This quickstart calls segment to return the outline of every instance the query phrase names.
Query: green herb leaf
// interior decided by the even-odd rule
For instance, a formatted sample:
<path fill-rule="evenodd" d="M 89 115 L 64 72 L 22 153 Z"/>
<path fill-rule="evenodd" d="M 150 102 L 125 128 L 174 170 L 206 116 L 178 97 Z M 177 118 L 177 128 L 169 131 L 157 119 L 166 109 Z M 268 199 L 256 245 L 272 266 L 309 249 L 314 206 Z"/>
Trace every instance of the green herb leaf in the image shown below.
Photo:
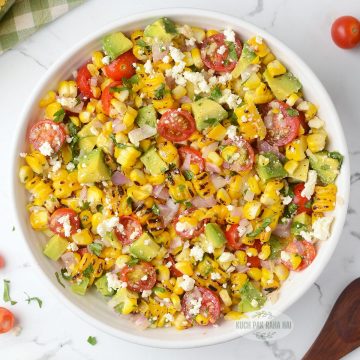
<path fill-rule="evenodd" d="M 99 256 L 103 248 L 103 245 L 100 243 L 90 243 L 88 247 L 91 253 L 95 254 L 95 255 Z"/>
<path fill-rule="evenodd" d="M 88 277 L 86 278 L 90 278 L 91 274 L 92 275 L 94 271 L 93 265 L 91 263 L 83 272 L 83 276 Z"/>
<path fill-rule="evenodd" d="M 228 48 L 228 59 L 230 59 L 234 61 L 238 61 L 238 56 L 236 51 L 236 47 L 234 42 L 231 42 L 227 41 L 226 44 Z"/>
<path fill-rule="evenodd" d="M 139 259 L 134 257 L 132 257 L 127 263 L 127 265 L 131 267 L 139 263 Z"/>
<path fill-rule="evenodd" d="M 134 75 L 128 79 L 124 77 L 121 79 L 122 81 L 123 86 L 127 87 L 129 89 L 133 88 L 132 87 L 132 85 L 137 84 L 139 81 L 139 76 L 136 74 Z"/>
<path fill-rule="evenodd" d="M 4 302 L 9 302 L 12 304 L 10 305 L 14 305 L 18 302 L 17 301 L 13 301 L 10 296 L 10 281 L 5 279 L 3 280 L 4 284 L 3 297 Z"/>
<path fill-rule="evenodd" d="M 80 151 L 79 146 L 79 138 L 77 134 L 78 133 L 78 129 L 76 125 L 70 121 L 67 125 L 69 133 L 69 135 L 71 138 L 70 146 L 72 153 L 72 162 L 77 165 L 77 161 L 75 161 L 75 158 L 79 155 Z"/>
<path fill-rule="evenodd" d="M 98 204 L 96 207 L 96 208 L 98 212 L 102 212 L 103 208 L 103 205 L 102 204 Z"/>
<path fill-rule="evenodd" d="M 246 235 L 249 237 L 252 238 L 257 236 L 261 234 L 265 229 L 272 221 L 272 218 L 270 217 L 266 217 L 268 218 L 265 218 L 260 226 L 250 233 Z"/>
<path fill-rule="evenodd" d="M 66 268 L 62 268 L 61 271 L 61 275 L 64 280 L 70 280 L 72 278 L 71 275 L 69 275 Z"/>
<path fill-rule="evenodd" d="M 146 51 L 151 51 L 151 46 L 146 43 L 143 39 L 138 39 L 136 42 L 136 44 L 142 48 Z"/>
<path fill-rule="evenodd" d="M 171 34 L 175 34 L 177 33 L 177 29 L 176 28 L 175 23 L 166 17 L 165 17 L 161 20 L 163 20 L 164 26 L 166 32 Z"/>
<path fill-rule="evenodd" d="M 162 293 L 166 292 L 164 291 L 166 290 L 162 287 L 155 286 L 153 289 L 154 293 L 156 291 Z"/>
<path fill-rule="evenodd" d="M 156 205 L 158 204 L 153 204 L 153 206 L 151 208 L 152 212 L 156 215 L 159 216 L 160 214 L 160 210 L 158 206 Z"/>
<path fill-rule="evenodd" d="M 285 208 L 284 215 L 287 218 L 291 218 L 296 212 L 298 208 L 297 204 L 291 203 Z"/>
<path fill-rule="evenodd" d="M 215 101 L 216 101 L 222 97 L 222 93 L 220 88 L 221 87 L 217 86 L 213 88 L 210 94 L 210 98 L 214 100 Z"/>
<path fill-rule="evenodd" d="M 24 300 L 29 304 L 33 301 L 37 302 L 38 305 L 40 309 L 41 308 L 43 303 L 41 299 L 37 297 L 31 297 L 25 292 L 24 292 L 27 297 L 28 298 Z"/>
<path fill-rule="evenodd" d="M 87 342 L 93 346 L 97 344 L 97 339 L 95 337 L 91 336 L 89 336 L 87 340 Z"/>
<path fill-rule="evenodd" d="M 186 208 L 187 209 L 191 208 L 193 206 L 191 202 L 189 201 L 185 201 L 184 204 Z"/>
<path fill-rule="evenodd" d="M 209 125 L 211 126 L 217 124 L 219 121 L 219 119 L 215 118 L 209 118 L 204 121 L 204 122 Z"/>
<path fill-rule="evenodd" d="M 289 108 L 285 111 L 287 111 L 288 115 L 292 117 L 300 115 L 299 114 L 299 113 L 296 109 L 290 108 Z"/>
<path fill-rule="evenodd" d="M 194 101 L 196 101 L 203 98 L 202 97 L 200 94 L 196 94 L 194 97 Z"/>
<path fill-rule="evenodd" d="M 160 100 L 164 97 L 166 92 L 165 88 L 165 84 L 163 82 L 155 91 L 154 96 L 156 100 Z"/>
<path fill-rule="evenodd" d="M 111 92 L 109 93 L 119 92 L 126 91 L 124 90 L 129 90 L 129 88 L 127 87 L 118 87 L 114 86 L 116 87 L 111 87 L 109 91 Z"/>
<path fill-rule="evenodd" d="M 339 165 L 341 166 L 343 162 L 344 158 L 344 156 L 338 152 L 336 151 L 332 151 L 334 152 L 329 152 L 329 157 L 335 159 L 339 161 Z"/>
<path fill-rule="evenodd" d="M 83 201 L 80 207 L 80 208 L 82 211 L 87 210 L 90 208 L 90 202 L 87 201 Z"/>
<path fill-rule="evenodd" d="M 186 180 L 191 181 L 193 179 L 194 175 L 194 173 L 190 170 L 185 170 L 184 169 L 183 174 Z"/>
<path fill-rule="evenodd" d="M 59 272 L 55 272 L 55 275 L 58 282 L 64 289 L 65 287 L 65 285 L 61 282 L 60 277 L 58 273 Z"/>
<path fill-rule="evenodd" d="M 54 117 L 53 121 L 57 123 L 59 123 L 63 121 L 66 114 L 64 110 L 64 109 L 61 108 L 61 109 L 54 113 Z"/>

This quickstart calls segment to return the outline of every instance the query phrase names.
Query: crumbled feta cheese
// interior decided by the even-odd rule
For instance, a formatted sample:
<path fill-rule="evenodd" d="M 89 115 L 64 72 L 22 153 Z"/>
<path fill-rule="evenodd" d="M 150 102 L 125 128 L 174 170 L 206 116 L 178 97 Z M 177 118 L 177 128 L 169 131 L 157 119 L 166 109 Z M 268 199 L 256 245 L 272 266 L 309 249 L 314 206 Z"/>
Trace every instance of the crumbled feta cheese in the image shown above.
<path fill-rule="evenodd" d="M 144 70 L 147 74 L 152 75 L 154 72 L 152 64 L 150 60 L 148 59 L 144 65 Z"/>
<path fill-rule="evenodd" d="M 141 293 L 142 298 L 146 298 L 150 296 L 152 292 L 152 290 L 146 290 L 142 291 L 142 295 Z"/>
<path fill-rule="evenodd" d="M 226 28 L 223 32 L 225 36 L 225 40 L 231 42 L 235 42 L 235 34 L 233 30 L 229 28 Z"/>
<path fill-rule="evenodd" d="M 211 90 L 203 74 L 199 72 L 193 72 L 188 71 L 184 72 L 183 77 L 194 85 L 194 90 L 195 94 L 199 94 L 202 92 L 207 93 Z"/>
<path fill-rule="evenodd" d="M 200 246 L 196 245 L 191 249 L 190 253 L 190 257 L 191 256 L 197 261 L 201 261 L 203 257 L 204 253 L 203 249 Z"/>
<path fill-rule="evenodd" d="M 71 243 L 69 243 L 68 247 L 67 245 L 67 250 L 73 251 L 77 251 L 79 249 L 77 245 L 73 242 Z"/>
<path fill-rule="evenodd" d="M 242 101 L 241 98 L 237 95 L 232 93 L 230 89 L 224 89 L 222 95 L 223 96 L 219 99 L 219 103 L 228 105 L 230 109 L 234 109 L 240 105 Z"/>
<path fill-rule="evenodd" d="M 236 139 L 237 127 L 233 125 L 231 125 L 227 128 L 226 132 L 226 136 L 227 135 L 229 139 L 234 140 Z"/>
<path fill-rule="evenodd" d="M 125 230 L 123 225 L 119 223 L 119 218 L 117 217 L 111 217 L 111 218 L 103 220 L 97 227 L 97 232 L 102 238 L 105 237 L 108 232 L 110 232 L 116 227 L 120 233 L 124 233 L 124 229 Z"/>
<path fill-rule="evenodd" d="M 166 64 L 170 62 L 170 57 L 167 55 L 165 55 L 162 60 L 164 64 L 165 62 Z"/>
<path fill-rule="evenodd" d="M 148 275 L 143 275 L 145 276 L 141 277 L 141 281 L 146 281 L 148 279 Z"/>
<path fill-rule="evenodd" d="M 191 299 L 190 302 L 190 306 L 191 306 L 189 310 L 189 315 L 197 316 L 200 312 L 201 307 L 202 303 L 202 297 L 197 298 L 199 299 Z"/>
<path fill-rule="evenodd" d="M 281 259 L 282 260 L 286 262 L 290 260 L 290 255 L 285 251 L 281 251 L 280 255 Z"/>
<path fill-rule="evenodd" d="M 252 227 L 248 219 L 243 219 L 242 220 L 241 219 L 237 228 L 238 233 L 240 238 L 242 237 L 249 232 L 250 232 L 252 231 Z M 250 226 L 251 227 L 250 231 L 249 230 Z"/>
<path fill-rule="evenodd" d="M 19 154 L 21 158 L 25 158 L 27 155 L 27 153 L 26 152 L 22 152 Z"/>
<path fill-rule="evenodd" d="M 55 173 L 56 172 L 61 168 L 61 161 L 60 161 L 56 158 L 50 158 L 49 161 L 49 163 L 52 167 L 51 171 Z"/>
<path fill-rule="evenodd" d="M 263 41 L 262 37 L 258 36 L 257 37 L 256 35 L 255 40 L 257 44 L 262 44 L 263 42 Z"/>
<path fill-rule="evenodd" d="M 190 291 L 194 288 L 195 282 L 195 280 L 187 275 L 183 275 L 182 278 L 182 282 L 181 280 L 180 287 L 185 291 Z"/>
<path fill-rule="evenodd" d="M 304 185 L 304 188 L 301 193 L 301 196 L 305 197 L 309 200 L 310 200 L 314 192 L 316 184 L 317 178 L 317 174 L 315 170 L 309 170 L 307 180 Z"/>
<path fill-rule="evenodd" d="M 113 290 L 111 289 L 116 290 L 121 288 L 125 288 L 127 287 L 127 283 L 126 282 L 122 282 L 115 273 L 107 272 L 106 275 L 108 287 L 109 291 Z"/>
<path fill-rule="evenodd" d="M 211 280 L 217 280 L 221 278 L 221 275 L 219 273 L 213 272 L 210 274 Z"/>
<path fill-rule="evenodd" d="M 316 239 L 325 241 L 329 238 L 331 225 L 335 217 L 331 216 L 328 216 L 317 219 L 312 226 L 313 231 L 313 235 Z"/>
<path fill-rule="evenodd" d="M 271 227 L 270 226 L 266 226 L 265 228 L 265 232 L 271 232 Z"/>
<path fill-rule="evenodd" d="M 172 322 L 174 319 L 172 314 L 168 313 L 167 313 L 164 315 L 165 321 L 170 322 Z"/>
<path fill-rule="evenodd" d="M 231 80 L 232 80 L 232 76 L 231 73 L 226 73 L 222 75 L 217 78 L 217 82 L 222 85 L 226 85 L 227 82 Z"/>
<path fill-rule="evenodd" d="M 218 48 L 217 53 L 221 55 L 222 55 L 226 52 L 227 48 L 225 45 L 222 45 Z"/>
<path fill-rule="evenodd" d="M 40 153 L 45 156 L 51 156 L 51 155 L 53 152 L 53 150 L 50 144 L 47 141 L 43 143 L 39 148 Z"/>
<path fill-rule="evenodd" d="M 307 101 L 303 101 L 297 106 L 297 110 L 303 111 L 307 111 L 309 109 L 309 105 Z"/>
<path fill-rule="evenodd" d="M 72 226 L 71 225 L 70 220 L 70 216 L 68 215 L 64 215 L 58 219 L 58 221 L 63 227 L 63 229 L 65 237 L 70 237 L 71 233 Z"/>
<path fill-rule="evenodd" d="M 66 108 L 71 109 L 75 108 L 79 103 L 79 102 L 76 98 L 66 97 L 59 97 L 58 99 L 57 97 L 57 102 L 61 104 L 62 106 Z"/>
<path fill-rule="evenodd" d="M 186 46 L 191 47 L 193 47 L 195 45 L 196 41 L 196 39 L 192 37 L 190 39 L 186 39 L 185 42 Z"/>
<path fill-rule="evenodd" d="M 310 232 L 302 231 L 301 230 L 300 235 L 305 241 L 306 241 L 310 243 L 312 242 L 312 236 Z"/>
<path fill-rule="evenodd" d="M 176 224 L 175 228 L 177 232 L 181 232 L 189 230 L 189 232 L 193 231 L 194 229 L 194 227 L 190 224 L 187 222 L 182 222 L 178 221 Z"/>
<path fill-rule="evenodd" d="M 219 258 L 218 259 L 219 262 L 229 262 L 235 260 L 235 258 L 234 254 L 233 254 L 229 252 L 223 252 Z"/>
<path fill-rule="evenodd" d="M 234 206 L 232 205 L 228 205 L 226 206 L 229 211 L 233 211 L 234 210 Z"/>
<path fill-rule="evenodd" d="M 185 56 L 178 48 L 171 46 L 169 48 L 171 58 L 177 63 L 180 63 L 183 59 Z"/>
<path fill-rule="evenodd" d="M 105 65 L 109 65 L 111 61 L 110 56 L 106 56 L 102 58 L 102 63 Z"/>
<path fill-rule="evenodd" d="M 285 196 L 287 197 L 282 197 L 282 203 L 283 205 L 287 205 L 291 203 L 292 201 L 292 197 L 290 196 Z"/>

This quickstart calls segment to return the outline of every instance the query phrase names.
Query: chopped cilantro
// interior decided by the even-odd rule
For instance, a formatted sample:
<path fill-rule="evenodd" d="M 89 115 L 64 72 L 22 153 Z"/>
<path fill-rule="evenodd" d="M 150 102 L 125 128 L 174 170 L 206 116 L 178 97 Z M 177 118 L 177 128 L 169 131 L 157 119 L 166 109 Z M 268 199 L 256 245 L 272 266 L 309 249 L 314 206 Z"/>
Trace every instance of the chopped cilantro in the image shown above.
<path fill-rule="evenodd" d="M 12 300 L 10 296 L 10 281 L 5 279 L 3 280 L 4 284 L 3 297 L 4 302 L 10 302 L 12 306 L 13 305 L 14 305 L 18 302 L 13 300 Z"/>
<path fill-rule="evenodd" d="M 169 19 L 166 17 L 162 18 L 164 26 L 166 32 L 172 34 L 176 34 L 177 32 L 176 26 L 175 26 L 174 22 Z"/>
<path fill-rule="evenodd" d="M 71 279 L 71 275 L 69 275 L 66 268 L 62 268 L 61 271 L 61 275 L 64 280 L 69 280 Z"/>
<path fill-rule="evenodd" d="M 90 243 L 88 247 L 91 253 L 95 254 L 95 255 L 99 256 L 103 248 L 103 245 L 100 243 Z"/>
<path fill-rule="evenodd" d="M 194 175 L 195 174 L 191 171 L 189 170 L 185 170 L 184 169 L 183 174 L 186 180 L 190 180 L 189 181 L 193 179 Z"/>
<path fill-rule="evenodd" d="M 103 205 L 102 204 L 98 204 L 96 207 L 96 208 L 98 212 L 102 212 L 103 208 Z"/>
<path fill-rule="evenodd" d="M 285 208 L 284 215 L 286 218 L 290 218 L 296 213 L 298 206 L 296 204 L 292 203 L 291 203 Z"/>
<path fill-rule="evenodd" d="M 143 39 L 138 39 L 136 42 L 136 44 L 142 48 L 146 51 L 151 51 L 151 46 L 146 43 Z"/>
<path fill-rule="evenodd" d="M 285 111 L 287 111 L 288 115 L 292 117 L 300 115 L 299 114 L 299 113 L 296 109 L 290 108 L 289 108 Z"/>
<path fill-rule="evenodd" d="M 59 123 L 63 121 L 66 114 L 64 110 L 64 109 L 61 108 L 61 109 L 54 113 L 54 117 L 53 121 L 57 123 Z"/>
<path fill-rule="evenodd" d="M 219 121 L 219 119 L 215 118 L 209 118 L 204 121 L 204 122 L 209 125 L 211 126 L 217 124 Z"/>
<path fill-rule="evenodd" d="M 163 82 L 155 91 L 154 96 L 156 100 L 160 100 L 164 97 L 166 92 L 165 88 L 165 84 Z"/>
<path fill-rule="evenodd" d="M 238 121 L 236 120 L 238 120 L 237 116 L 233 110 L 230 110 L 229 113 L 229 118 L 231 125 L 238 126 Z"/>
<path fill-rule="evenodd" d="M 128 79 L 124 77 L 120 80 L 122 80 L 123 87 L 124 86 L 130 89 L 132 86 L 133 85 L 138 83 L 139 82 L 139 78 L 137 74 L 134 75 Z"/>
<path fill-rule="evenodd" d="M 186 208 L 187 209 L 191 208 L 193 206 L 191 202 L 189 201 L 185 201 L 184 204 Z"/>
<path fill-rule="evenodd" d="M 43 303 L 41 299 L 37 297 L 31 297 L 25 292 L 24 292 L 27 297 L 28 298 L 24 300 L 29 304 L 33 301 L 37 302 L 38 305 L 40 309 L 41 308 Z"/>
<path fill-rule="evenodd" d="M 88 210 L 90 206 L 90 202 L 86 201 L 83 201 L 80 208 L 83 212 L 83 210 Z"/>
<path fill-rule="evenodd" d="M 217 86 L 213 88 L 210 94 L 210 98 L 215 101 L 219 100 L 222 96 L 222 94 L 221 90 L 219 86 Z"/>
<path fill-rule="evenodd" d="M 335 159 L 339 161 L 339 165 L 341 166 L 343 162 L 344 156 L 338 152 L 336 151 L 332 151 L 334 152 L 329 152 L 329 157 Z"/>
<path fill-rule="evenodd" d="M 67 126 L 68 127 L 69 135 L 71 138 L 70 146 L 72 153 L 72 162 L 77 165 L 77 161 L 75 161 L 75 158 L 79 155 L 80 151 L 79 146 L 79 138 L 77 134 L 78 133 L 78 129 L 76 125 L 72 122 L 70 121 Z"/>
<path fill-rule="evenodd" d="M 194 101 L 196 101 L 202 98 L 202 96 L 198 94 L 197 93 L 194 97 Z"/>
<path fill-rule="evenodd" d="M 127 263 L 127 265 L 131 267 L 137 264 L 138 264 L 139 260 L 138 258 L 132 257 Z"/>
<path fill-rule="evenodd" d="M 87 342 L 93 346 L 97 344 L 97 339 L 95 337 L 91 336 L 89 336 L 87 340 Z"/>
<path fill-rule="evenodd" d="M 237 55 L 235 43 L 231 42 L 226 42 L 226 44 L 228 48 L 228 59 L 230 59 L 234 61 L 237 61 L 238 59 L 238 55 Z"/>
<path fill-rule="evenodd" d="M 158 206 L 156 205 L 158 204 L 154 204 L 151 208 L 152 212 L 156 215 L 159 216 L 160 214 L 160 210 Z"/>
<path fill-rule="evenodd" d="M 65 285 L 61 282 L 60 277 L 58 273 L 59 272 L 55 272 L 55 275 L 58 282 L 64 289 L 65 287 Z"/>
<path fill-rule="evenodd" d="M 265 229 L 272 221 L 272 218 L 268 217 L 263 220 L 262 224 L 253 231 L 251 233 L 247 234 L 248 237 L 253 238 L 261 234 Z"/>
<path fill-rule="evenodd" d="M 83 276 L 88 277 L 86 278 L 90 278 L 91 274 L 92 275 L 94 271 L 93 265 L 91 263 L 83 272 Z"/>
<path fill-rule="evenodd" d="M 116 87 L 111 87 L 110 89 L 110 93 L 125 91 L 125 90 L 129 90 L 129 88 L 124 86 L 122 87 L 118 87 L 114 86 Z"/>
<path fill-rule="evenodd" d="M 126 199 L 128 205 L 131 206 L 133 205 L 133 199 L 130 197 L 128 197 L 127 200 Z"/>

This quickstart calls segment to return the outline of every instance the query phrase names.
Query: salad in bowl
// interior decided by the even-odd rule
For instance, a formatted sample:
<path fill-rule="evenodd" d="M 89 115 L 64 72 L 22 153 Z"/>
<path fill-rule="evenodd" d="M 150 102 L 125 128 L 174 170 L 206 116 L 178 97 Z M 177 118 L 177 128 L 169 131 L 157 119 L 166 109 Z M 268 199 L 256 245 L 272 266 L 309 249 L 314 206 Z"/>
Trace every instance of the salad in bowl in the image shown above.
<path fill-rule="evenodd" d="M 316 261 L 318 243 L 330 237 L 337 192 L 336 179 L 341 169 L 343 155 L 327 148 L 326 120 L 317 117 L 317 106 L 304 97 L 301 83 L 275 55 L 262 37 L 255 34 L 247 40 L 230 29 L 205 29 L 175 22 L 163 16 L 146 27 L 129 33 L 115 32 L 107 34 L 102 41 L 102 48 L 91 53 L 73 73 L 47 92 L 40 101 L 41 114 L 27 133 L 28 151 L 20 154 L 23 159 L 18 176 L 29 193 L 28 212 L 30 225 L 35 230 L 46 234 L 48 239 L 43 249 L 44 256 L 61 263 L 60 282 L 66 281 L 75 294 L 85 297 L 92 287 L 101 294 L 115 313 L 129 315 L 141 328 L 174 327 L 179 330 L 218 323 L 221 319 L 234 320 L 259 309 L 268 301 L 276 301 L 279 291 L 291 272 L 302 271 Z"/>

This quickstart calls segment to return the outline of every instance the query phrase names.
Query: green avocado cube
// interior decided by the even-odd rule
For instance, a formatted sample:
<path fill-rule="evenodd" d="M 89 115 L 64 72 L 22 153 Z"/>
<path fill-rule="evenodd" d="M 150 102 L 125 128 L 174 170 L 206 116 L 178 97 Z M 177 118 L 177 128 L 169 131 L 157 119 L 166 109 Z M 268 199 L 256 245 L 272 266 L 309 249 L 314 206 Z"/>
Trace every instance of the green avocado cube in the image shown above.
<path fill-rule="evenodd" d="M 265 152 L 267 153 L 260 154 L 256 156 L 256 164 L 255 169 L 258 175 L 262 181 L 266 182 L 273 179 L 281 179 L 287 176 L 287 173 L 283 167 L 278 157 L 274 153 L 270 152 Z"/>
<path fill-rule="evenodd" d="M 211 242 L 214 247 L 214 248 L 218 248 L 222 247 L 226 242 L 226 239 L 224 234 L 222 230 L 218 224 L 214 223 L 207 223 L 205 227 L 205 234 L 207 239 Z"/>
<path fill-rule="evenodd" d="M 144 36 L 147 37 L 152 38 L 154 42 L 165 43 L 170 43 L 172 40 L 177 34 L 177 30 L 175 24 L 169 19 L 165 17 L 157 20 L 153 23 L 147 26 L 144 31 Z"/>
<path fill-rule="evenodd" d="M 130 245 L 130 254 L 141 260 L 148 261 L 150 261 L 156 257 L 160 249 L 160 246 L 152 239 L 148 233 L 143 233 L 139 238 Z"/>
<path fill-rule="evenodd" d="M 85 277 L 83 278 L 82 278 L 80 282 L 76 282 L 71 285 L 71 289 L 75 294 L 83 296 L 85 295 L 90 281 L 89 278 Z"/>
<path fill-rule="evenodd" d="M 43 252 L 46 256 L 55 261 L 57 261 L 66 251 L 69 244 L 67 240 L 63 238 L 58 235 L 53 235 L 49 240 L 45 246 Z"/>
<path fill-rule="evenodd" d="M 140 159 L 142 163 L 143 163 L 145 167 L 150 173 L 150 174 L 155 176 L 160 174 L 168 170 L 168 166 L 165 161 L 161 158 L 157 151 L 155 147 L 151 147 Z"/>
<path fill-rule="evenodd" d="M 104 296 L 111 296 L 115 294 L 115 290 L 111 289 L 109 291 L 108 284 L 108 283 L 106 275 L 102 275 L 99 279 L 96 280 L 95 285 L 98 291 Z"/>
<path fill-rule="evenodd" d="M 121 32 L 117 32 L 105 36 L 102 41 L 104 51 L 111 59 L 112 60 L 116 59 L 116 58 L 129 50 L 133 47 L 133 43 Z"/>
<path fill-rule="evenodd" d="M 138 110 L 138 113 L 136 118 L 136 122 L 139 127 L 142 127 L 143 125 L 147 125 L 155 128 L 156 126 L 157 116 L 156 111 L 153 105 L 151 103 L 150 105 L 142 107 Z"/>

